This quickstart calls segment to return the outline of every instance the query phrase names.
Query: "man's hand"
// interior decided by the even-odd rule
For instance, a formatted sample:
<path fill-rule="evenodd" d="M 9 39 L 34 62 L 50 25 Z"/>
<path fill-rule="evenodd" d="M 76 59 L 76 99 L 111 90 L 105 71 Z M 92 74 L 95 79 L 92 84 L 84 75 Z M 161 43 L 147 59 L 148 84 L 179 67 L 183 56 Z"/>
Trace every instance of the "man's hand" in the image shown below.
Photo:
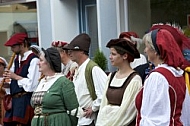
<path fill-rule="evenodd" d="M 93 114 L 92 107 L 87 107 L 89 108 L 85 108 L 84 111 L 85 115 L 84 113 L 84 117 L 89 118 L 91 118 L 92 114 Z"/>
<path fill-rule="evenodd" d="M 18 80 L 22 79 L 22 77 L 8 70 L 5 70 L 4 75 L 3 73 L 3 77 L 6 79 L 4 80 L 11 80 L 9 79 Z M 8 81 L 6 81 L 6 82 L 7 82 Z"/>

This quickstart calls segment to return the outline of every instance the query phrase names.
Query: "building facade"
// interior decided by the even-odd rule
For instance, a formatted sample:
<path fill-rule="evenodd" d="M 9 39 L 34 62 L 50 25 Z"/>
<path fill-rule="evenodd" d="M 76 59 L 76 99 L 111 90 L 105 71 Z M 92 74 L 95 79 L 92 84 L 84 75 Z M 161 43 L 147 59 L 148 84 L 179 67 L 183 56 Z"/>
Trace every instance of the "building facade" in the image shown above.
<path fill-rule="evenodd" d="M 18 23 L 25 27 L 31 38 L 38 38 L 38 42 L 39 46 L 46 48 L 50 46 L 52 41 L 60 40 L 70 42 L 74 37 L 80 33 L 85 33 L 89 34 L 92 40 L 90 51 L 90 56 L 92 59 L 97 49 L 101 50 L 105 54 L 108 59 L 109 55 L 109 50 L 105 46 L 108 41 L 113 38 L 117 38 L 120 32 L 127 31 L 134 31 L 141 37 L 147 32 L 149 28 L 153 23 L 166 22 L 172 23 L 176 23 L 183 27 L 190 27 L 187 20 L 190 12 L 189 6 L 190 4 L 190 0 L 182 1 L 175 0 L 171 3 L 170 0 L 125 0 L 0 0 L 0 18 L 1 16 L 0 25 L 0 47 L 2 47 L 5 41 L 14 33 L 14 29 L 13 24 Z M 7 57 L 11 55 L 10 49 L 2 48 L 0 51 L 1 56 Z M 112 68 L 108 61 L 108 71 L 112 71 Z M 144 45 L 140 48 L 140 52 L 143 52 Z"/>
<path fill-rule="evenodd" d="M 117 38 L 120 32 L 125 31 L 135 31 L 141 36 L 145 33 L 144 29 L 150 28 L 150 5 L 149 1 L 145 0 L 137 1 L 139 0 L 11 0 L 4 0 L 0 5 L 6 5 L 18 3 L 26 3 L 30 8 L 30 4 L 36 2 L 36 13 L 28 13 L 28 16 L 24 16 L 33 18 L 34 19 L 26 18 L 15 18 L 14 13 L 12 16 L 13 19 L 11 23 L 17 22 L 23 24 L 33 24 L 37 23 L 37 29 L 36 33 L 39 41 L 39 46 L 46 48 L 49 47 L 52 41 L 61 40 L 69 42 L 77 35 L 80 33 L 85 33 L 89 34 L 92 40 L 90 51 L 90 56 L 92 59 L 96 50 L 99 49 L 104 53 L 107 58 L 109 57 L 109 50 L 105 46 L 108 41 L 113 38 Z M 12 33 L 8 28 L 7 31 L 7 40 Z M 108 70 L 111 71 L 113 70 L 108 61 Z M 11 55 L 10 50 L 8 50 L 8 54 Z M 32 26 L 33 28 L 36 26 Z"/>

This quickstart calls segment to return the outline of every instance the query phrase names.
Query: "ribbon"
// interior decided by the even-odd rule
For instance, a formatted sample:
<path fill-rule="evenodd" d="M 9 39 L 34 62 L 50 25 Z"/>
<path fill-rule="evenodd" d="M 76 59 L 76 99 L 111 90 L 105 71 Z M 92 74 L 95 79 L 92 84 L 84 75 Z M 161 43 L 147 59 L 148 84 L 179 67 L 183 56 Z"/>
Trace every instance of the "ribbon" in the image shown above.
<path fill-rule="evenodd" d="M 189 92 L 190 95 L 190 83 L 189 79 L 190 67 L 186 67 L 185 70 L 185 80 L 187 88 Z"/>

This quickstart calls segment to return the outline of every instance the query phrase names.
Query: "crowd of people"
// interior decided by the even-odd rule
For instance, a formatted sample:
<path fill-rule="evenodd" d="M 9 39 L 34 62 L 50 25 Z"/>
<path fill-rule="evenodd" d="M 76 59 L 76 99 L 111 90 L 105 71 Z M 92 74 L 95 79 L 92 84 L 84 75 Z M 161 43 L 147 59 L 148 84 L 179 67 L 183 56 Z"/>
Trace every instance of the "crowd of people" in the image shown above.
<path fill-rule="evenodd" d="M 53 41 L 49 48 L 45 49 L 35 45 L 31 45 L 28 39 L 27 33 L 15 33 L 5 44 L 5 46 L 11 47 L 12 52 L 16 55 L 13 59 L 10 70 L 6 68 L 8 62 L 2 57 L 0 57 L 0 79 L 3 80 L 0 91 L 4 93 L 4 96 L 10 96 L 9 102 L 5 102 L 7 97 L 2 97 L 1 102 L 4 106 L 1 105 L 1 109 L 6 108 L 3 115 L 3 119 L 0 123 L 5 126 L 173 126 L 190 126 L 190 121 L 189 117 L 190 113 L 190 84 L 189 80 L 190 64 L 190 54 L 188 53 L 190 49 L 190 39 L 185 36 L 179 29 L 167 24 L 156 24 L 151 27 L 141 40 L 136 32 L 121 32 L 118 38 L 113 38 L 108 41 L 106 46 L 110 51 L 109 59 L 112 66 L 117 68 L 116 72 L 111 70 L 108 76 L 89 56 L 91 41 L 90 35 L 82 33 L 73 38 L 71 42 L 57 41 Z M 144 54 L 139 53 L 139 48 L 141 43 L 145 44 Z M 5 79 L 10 81 L 4 84 Z"/>

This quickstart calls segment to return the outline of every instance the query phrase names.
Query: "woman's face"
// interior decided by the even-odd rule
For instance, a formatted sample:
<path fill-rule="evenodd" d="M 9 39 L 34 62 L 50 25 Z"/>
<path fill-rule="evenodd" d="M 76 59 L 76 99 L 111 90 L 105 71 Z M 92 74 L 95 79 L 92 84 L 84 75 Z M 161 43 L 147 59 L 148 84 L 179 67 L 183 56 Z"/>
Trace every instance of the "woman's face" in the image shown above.
<path fill-rule="evenodd" d="M 66 51 L 60 48 L 58 46 L 57 49 L 59 52 L 61 59 L 61 61 L 65 66 L 67 61 L 67 56 L 68 56 L 66 52 L 64 52 Z"/>
<path fill-rule="evenodd" d="M 39 58 L 40 60 L 38 64 L 39 66 L 39 71 L 43 73 L 47 70 L 50 69 L 49 65 L 44 56 L 44 54 L 41 54 Z"/>
<path fill-rule="evenodd" d="M 110 48 L 110 54 L 109 58 L 112 65 L 113 66 L 118 66 L 124 61 L 123 56 L 118 53 L 117 52 L 114 48 Z"/>
<path fill-rule="evenodd" d="M 0 77 L 2 77 L 4 72 L 5 67 L 3 63 L 1 61 L 0 64 Z"/>
<path fill-rule="evenodd" d="M 65 51 L 66 50 L 61 50 L 63 51 L 59 51 L 61 57 L 61 61 L 65 66 L 67 64 L 67 60 L 69 56 L 68 55 Z"/>
<path fill-rule="evenodd" d="M 148 62 L 149 61 L 154 63 L 155 57 L 156 59 L 156 54 L 157 54 L 155 50 L 151 48 L 150 44 L 146 41 L 145 42 L 145 47 L 144 51 L 148 58 Z"/>

